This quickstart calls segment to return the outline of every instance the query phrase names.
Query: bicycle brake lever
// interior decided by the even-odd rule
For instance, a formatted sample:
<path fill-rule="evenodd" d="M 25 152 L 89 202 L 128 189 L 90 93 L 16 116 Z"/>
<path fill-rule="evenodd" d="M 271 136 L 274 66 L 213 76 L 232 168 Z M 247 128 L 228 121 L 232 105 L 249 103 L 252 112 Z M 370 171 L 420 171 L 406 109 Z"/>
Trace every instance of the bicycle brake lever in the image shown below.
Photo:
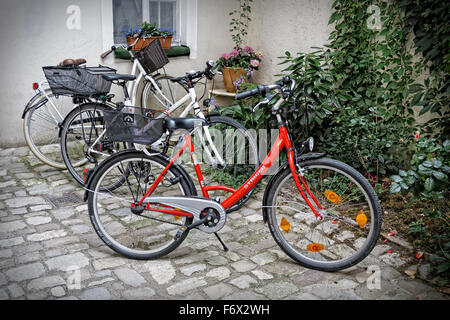
<path fill-rule="evenodd" d="M 259 108 L 260 105 L 269 103 L 270 100 L 267 98 L 264 99 L 257 104 L 253 109 L 253 112 L 255 112 L 257 108 Z"/>

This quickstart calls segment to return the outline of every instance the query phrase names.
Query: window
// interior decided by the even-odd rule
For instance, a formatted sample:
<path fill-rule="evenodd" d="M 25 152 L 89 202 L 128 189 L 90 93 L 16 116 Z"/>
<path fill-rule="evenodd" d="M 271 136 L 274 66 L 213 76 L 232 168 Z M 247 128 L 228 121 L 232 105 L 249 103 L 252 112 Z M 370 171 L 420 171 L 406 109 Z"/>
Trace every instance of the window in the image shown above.
<path fill-rule="evenodd" d="M 163 0 L 159 1 L 145 0 L 113 0 L 113 14 L 114 40 L 115 44 L 124 43 L 124 37 L 121 30 L 132 27 L 133 28 L 145 21 L 156 24 L 155 25 L 159 28 L 171 29 L 175 33 L 173 41 L 180 42 L 181 39 L 179 35 L 179 0 Z"/>
<path fill-rule="evenodd" d="M 176 34 L 177 27 L 176 29 L 177 21 L 177 1 L 150 1 L 149 12 L 149 22 L 157 25 L 158 27 L 173 30 L 174 30 Z"/>
<path fill-rule="evenodd" d="M 162 0 L 158 1 L 150 0 L 101 0 L 102 24 L 102 46 L 104 51 L 110 49 L 113 44 L 123 44 L 125 39 L 121 31 L 125 28 L 136 26 L 144 21 L 154 23 L 159 27 L 173 29 L 175 33 L 172 43 L 185 45 L 189 46 L 191 52 L 190 59 L 196 59 L 197 55 L 197 14 L 198 10 L 197 3 L 198 0 Z"/>

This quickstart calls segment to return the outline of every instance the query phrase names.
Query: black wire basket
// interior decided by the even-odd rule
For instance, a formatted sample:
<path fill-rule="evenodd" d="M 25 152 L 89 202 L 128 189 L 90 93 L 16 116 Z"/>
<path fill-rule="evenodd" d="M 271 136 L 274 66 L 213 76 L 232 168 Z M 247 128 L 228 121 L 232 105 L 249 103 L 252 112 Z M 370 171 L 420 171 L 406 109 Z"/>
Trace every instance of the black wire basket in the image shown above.
<path fill-rule="evenodd" d="M 104 119 L 108 140 L 116 142 L 128 142 L 147 145 L 152 144 L 162 137 L 164 130 L 164 119 L 165 115 L 164 112 L 135 107 L 125 106 L 123 108 L 119 109 L 104 110 Z"/>
<path fill-rule="evenodd" d="M 105 79 L 101 76 L 104 74 L 116 73 L 116 70 L 108 67 L 99 65 L 98 67 L 61 67 L 53 66 L 43 67 L 43 71 L 51 89 L 53 94 L 58 95 L 65 95 L 70 96 L 85 97 L 106 95 L 110 91 L 112 82 Z"/>
<path fill-rule="evenodd" d="M 169 63 L 169 60 L 165 52 L 162 48 L 161 42 L 157 38 L 148 45 L 138 53 L 139 55 L 139 60 L 147 73 L 152 73 Z"/>

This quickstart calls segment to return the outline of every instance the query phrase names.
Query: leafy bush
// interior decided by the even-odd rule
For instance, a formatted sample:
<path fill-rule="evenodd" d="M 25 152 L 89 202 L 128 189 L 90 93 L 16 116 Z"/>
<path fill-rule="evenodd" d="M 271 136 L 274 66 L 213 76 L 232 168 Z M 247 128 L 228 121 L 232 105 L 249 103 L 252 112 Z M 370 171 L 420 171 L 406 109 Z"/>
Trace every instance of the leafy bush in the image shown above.
<path fill-rule="evenodd" d="M 442 144 L 437 143 L 436 139 L 419 138 L 415 145 L 415 152 L 411 160 L 409 170 L 399 170 L 398 174 L 391 176 L 393 183 L 390 188 L 391 193 L 403 192 L 405 194 L 411 191 L 415 198 L 432 199 L 444 198 L 444 192 L 448 191 L 449 186 L 450 162 L 450 140 L 447 140 Z"/>
<path fill-rule="evenodd" d="M 287 119 L 291 135 L 297 147 L 303 141 L 312 134 L 316 139 L 323 135 L 323 132 L 330 120 L 329 117 L 337 110 L 342 107 L 334 91 L 335 78 L 330 68 L 330 52 L 320 48 L 314 48 L 316 50 L 310 53 L 297 53 L 294 57 L 288 50 L 284 56 L 278 58 L 282 59 L 281 65 L 287 65 L 279 76 L 287 74 L 296 81 L 297 85 L 295 89 L 296 94 L 295 101 L 297 109 L 289 112 Z M 288 109 L 285 105 L 283 110 L 289 110 L 289 106 L 295 103 L 291 100 L 286 102 Z"/>

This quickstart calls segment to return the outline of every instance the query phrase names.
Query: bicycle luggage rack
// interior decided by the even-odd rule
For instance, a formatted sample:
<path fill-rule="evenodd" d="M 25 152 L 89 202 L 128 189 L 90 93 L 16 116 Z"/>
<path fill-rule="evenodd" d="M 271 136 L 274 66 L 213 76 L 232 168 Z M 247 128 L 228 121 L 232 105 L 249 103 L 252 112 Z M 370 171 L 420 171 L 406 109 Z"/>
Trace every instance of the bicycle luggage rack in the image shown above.
<path fill-rule="evenodd" d="M 110 90 L 112 82 L 104 79 L 102 76 L 103 74 L 116 73 L 116 69 L 100 65 L 96 67 L 67 67 L 51 66 L 43 67 L 43 71 L 53 94 L 60 95 L 83 97 L 106 95 Z"/>

